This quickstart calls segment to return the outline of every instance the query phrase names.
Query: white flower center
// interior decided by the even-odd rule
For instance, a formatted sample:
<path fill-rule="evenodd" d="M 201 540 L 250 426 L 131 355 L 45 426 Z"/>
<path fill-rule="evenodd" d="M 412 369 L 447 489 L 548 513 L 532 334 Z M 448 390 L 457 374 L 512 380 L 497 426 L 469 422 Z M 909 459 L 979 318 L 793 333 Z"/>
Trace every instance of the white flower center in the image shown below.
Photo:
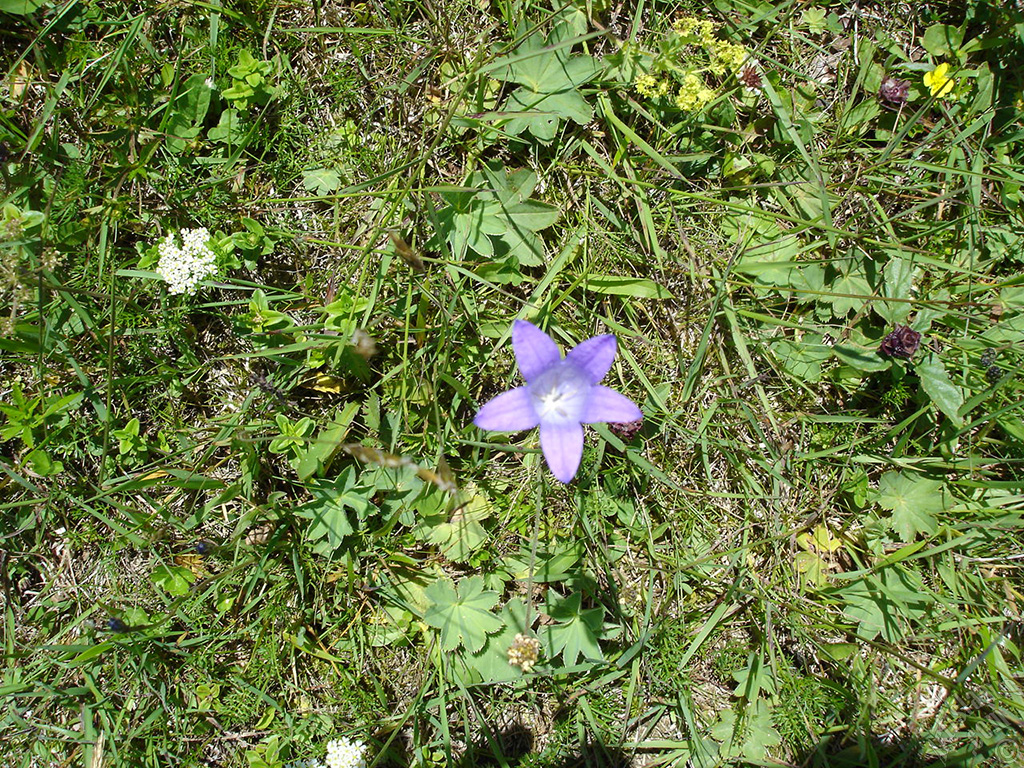
<path fill-rule="evenodd" d="M 585 374 L 572 364 L 564 360 L 551 367 L 529 384 L 529 392 L 536 412 L 541 422 L 557 424 L 579 423 L 588 397 L 591 385 Z"/>

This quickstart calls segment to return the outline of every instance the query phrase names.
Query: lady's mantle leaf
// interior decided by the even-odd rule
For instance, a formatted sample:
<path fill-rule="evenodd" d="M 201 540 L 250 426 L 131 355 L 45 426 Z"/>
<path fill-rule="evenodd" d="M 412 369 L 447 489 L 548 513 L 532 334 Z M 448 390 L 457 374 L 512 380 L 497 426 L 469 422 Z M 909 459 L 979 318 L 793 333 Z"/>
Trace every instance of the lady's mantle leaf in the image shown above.
<path fill-rule="evenodd" d="M 316 547 L 320 554 L 326 554 L 341 546 L 345 538 L 356 530 L 349 517 L 349 512 L 354 510 L 360 520 L 377 510 L 370 500 L 375 492 L 375 488 L 357 483 L 357 474 L 354 468 L 349 467 L 332 480 L 322 479 L 311 479 L 308 483 L 308 489 L 314 500 L 298 508 L 297 515 L 311 521 L 306 536 L 312 541 L 325 540 L 322 547 Z"/>
<path fill-rule="evenodd" d="M 440 579 L 432 583 L 424 592 L 431 604 L 424 614 L 424 622 L 440 630 L 441 648 L 446 651 L 454 650 L 461 644 L 472 653 L 480 652 L 487 640 L 487 635 L 499 632 L 504 626 L 503 622 L 490 611 L 500 596 L 495 592 L 484 589 L 484 579 L 478 575 L 461 580 L 457 589 L 449 579 Z"/>
<path fill-rule="evenodd" d="M 191 583 L 195 581 L 196 577 L 188 568 L 168 565 L 160 565 L 154 571 L 151 577 L 152 582 L 166 591 L 172 596 L 179 597 L 188 594 Z"/>
<path fill-rule="evenodd" d="M 603 660 L 598 638 L 603 620 L 604 609 L 599 607 L 585 610 L 581 610 L 581 593 L 575 593 L 566 598 L 557 600 L 549 609 L 549 614 L 557 623 L 551 624 L 543 628 L 543 638 L 551 657 L 561 654 L 565 665 L 574 665 L 581 655 L 586 659 Z"/>
<path fill-rule="evenodd" d="M 883 474 L 880 479 L 877 500 L 880 506 L 891 511 L 890 527 L 906 541 L 912 541 L 918 533 L 933 534 L 937 529 L 937 523 L 934 516 L 945 510 L 945 503 L 942 482 L 905 474 L 901 472 L 890 471 Z"/>
<path fill-rule="evenodd" d="M 516 634 L 529 632 L 526 625 L 526 607 L 519 598 L 513 598 L 502 608 L 501 615 L 504 627 L 498 634 L 488 636 L 484 647 L 466 659 L 467 663 L 479 672 L 484 682 L 499 682 L 517 679 L 524 676 L 523 670 L 509 663 L 508 649 L 514 643 Z"/>
<path fill-rule="evenodd" d="M 336 171 L 326 168 L 318 168 L 303 172 L 303 186 L 308 190 L 312 191 L 319 196 L 323 196 L 336 191 L 341 185 L 341 179 Z"/>

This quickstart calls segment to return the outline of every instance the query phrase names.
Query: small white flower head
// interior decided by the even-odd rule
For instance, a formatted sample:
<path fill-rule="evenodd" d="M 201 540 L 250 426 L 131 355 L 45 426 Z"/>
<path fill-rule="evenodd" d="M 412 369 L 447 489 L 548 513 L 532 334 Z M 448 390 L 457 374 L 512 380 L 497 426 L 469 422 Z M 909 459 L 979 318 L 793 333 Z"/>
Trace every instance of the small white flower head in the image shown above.
<path fill-rule="evenodd" d="M 540 649 L 540 641 L 536 638 L 518 632 L 507 652 L 510 665 L 520 667 L 523 672 L 529 673 L 538 660 Z"/>
<path fill-rule="evenodd" d="M 216 255 L 209 247 L 210 236 L 206 228 L 183 229 L 179 232 L 182 245 L 178 247 L 176 234 L 172 232 L 158 245 L 159 260 L 155 271 L 169 284 L 169 292 L 173 294 L 193 294 L 201 281 L 213 276 L 217 273 Z"/>
<path fill-rule="evenodd" d="M 328 741 L 325 762 L 327 768 L 365 768 L 366 764 L 365 757 L 367 746 L 363 743 L 345 737 Z"/>

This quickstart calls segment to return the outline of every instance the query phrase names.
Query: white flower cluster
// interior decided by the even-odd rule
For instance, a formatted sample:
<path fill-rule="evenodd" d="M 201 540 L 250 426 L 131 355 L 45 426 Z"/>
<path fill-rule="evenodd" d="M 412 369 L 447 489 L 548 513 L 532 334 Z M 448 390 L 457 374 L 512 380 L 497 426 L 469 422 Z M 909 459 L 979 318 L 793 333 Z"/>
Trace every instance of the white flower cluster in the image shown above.
<path fill-rule="evenodd" d="M 329 741 L 327 747 L 326 764 L 327 768 L 366 768 L 365 755 L 367 747 L 364 743 L 352 740 L 346 737 Z"/>
<path fill-rule="evenodd" d="M 182 246 L 178 248 L 175 233 L 171 232 L 158 246 L 159 258 L 156 271 L 169 285 L 169 292 L 173 294 L 194 293 L 199 283 L 217 272 L 216 255 L 208 246 L 210 236 L 206 227 L 197 229 L 184 229 L 180 231 Z"/>
<path fill-rule="evenodd" d="M 366 768 L 365 754 L 368 747 L 364 743 L 344 737 L 328 742 L 326 758 L 323 762 L 313 759 L 293 761 L 287 764 L 285 768 Z"/>

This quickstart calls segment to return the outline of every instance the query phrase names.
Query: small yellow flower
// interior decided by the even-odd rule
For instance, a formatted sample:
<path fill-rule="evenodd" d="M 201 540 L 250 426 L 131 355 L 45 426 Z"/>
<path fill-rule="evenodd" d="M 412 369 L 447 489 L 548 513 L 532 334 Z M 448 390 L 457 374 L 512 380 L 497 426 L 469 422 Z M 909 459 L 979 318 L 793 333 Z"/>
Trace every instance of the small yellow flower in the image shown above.
<path fill-rule="evenodd" d="M 684 77 L 678 93 L 675 98 L 675 107 L 683 111 L 699 111 L 714 99 L 715 92 L 707 88 L 699 76 L 689 72 Z"/>
<path fill-rule="evenodd" d="M 749 58 L 749 54 L 744 46 L 723 40 L 713 40 L 707 48 L 710 59 L 710 71 L 717 76 L 722 76 L 729 72 L 738 73 Z"/>
<path fill-rule="evenodd" d="M 697 29 L 697 33 L 704 45 L 708 45 L 714 40 L 714 36 L 716 29 L 715 24 L 709 20 L 705 19 L 700 21 L 699 25 Z"/>
<path fill-rule="evenodd" d="M 923 80 L 925 86 L 929 88 L 931 95 L 937 98 L 944 98 L 950 94 L 954 87 L 954 81 L 946 75 L 949 69 L 948 63 L 942 63 L 933 70 L 929 72 L 925 73 Z"/>
<path fill-rule="evenodd" d="M 678 36 L 683 37 L 688 37 L 693 36 L 700 23 L 698 19 L 688 16 L 682 16 L 675 21 L 673 25 L 673 29 Z"/>
<path fill-rule="evenodd" d="M 642 96 L 651 97 L 657 95 L 658 83 L 658 79 L 647 73 L 637 75 L 633 85 L 636 91 Z"/>
<path fill-rule="evenodd" d="M 682 16 L 673 23 L 673 31 L 687 43 L 700 42 L 705 45 L 713 41 L 716 26 L 710 19 L 699 19 L 689 16 Z"/>

